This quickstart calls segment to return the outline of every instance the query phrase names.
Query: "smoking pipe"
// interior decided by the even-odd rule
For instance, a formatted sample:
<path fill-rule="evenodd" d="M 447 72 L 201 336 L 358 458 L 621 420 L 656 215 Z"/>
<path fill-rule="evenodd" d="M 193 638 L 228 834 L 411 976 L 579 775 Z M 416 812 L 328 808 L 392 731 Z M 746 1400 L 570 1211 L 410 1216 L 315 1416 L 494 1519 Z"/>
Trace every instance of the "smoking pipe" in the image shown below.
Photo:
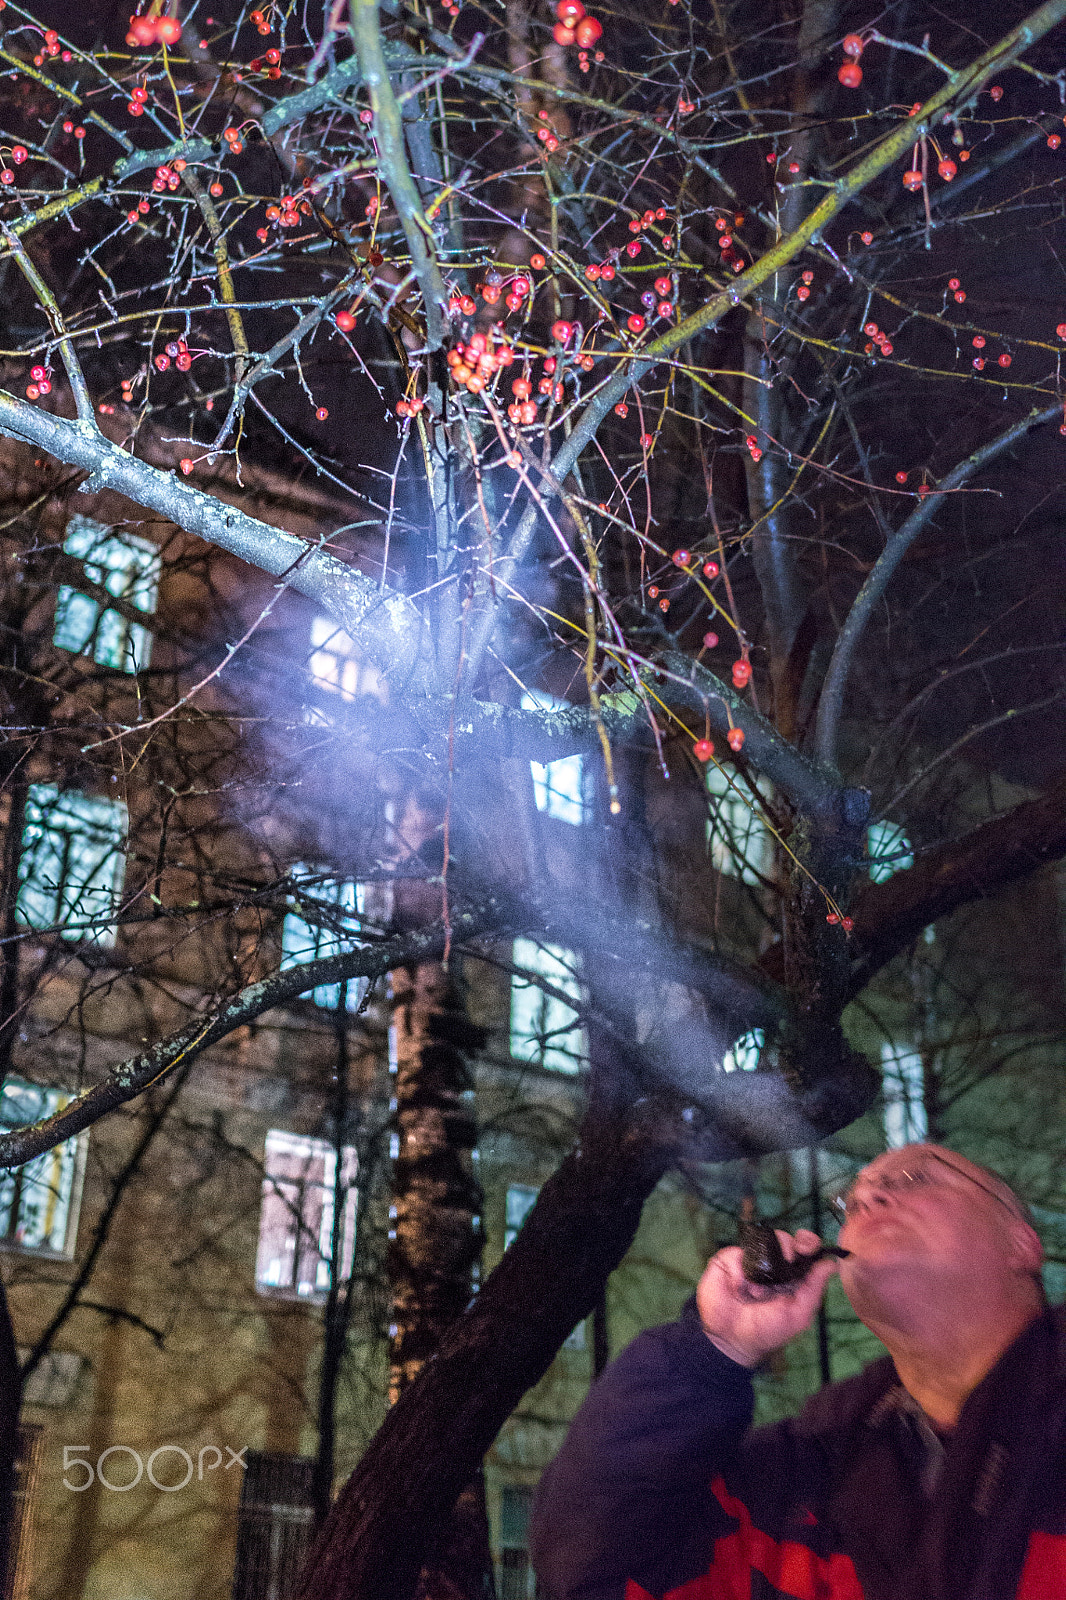
<path fill-rule="evenodd" d="M 844 1258 L 851 1253 L 841 1247 L 822 1243 L 813 1253 L 796 1255 L 791 1261 L 786 1258 L 773 1227 L 750 1216 L 750 1207 L 746 1205 L 745 1210 L 749 1212 L 738 1219 L 738 1242 L 742 1250 L 742 1273 L 749 1282 L 764 1287 L 779 1287 L 801 1282 L 817 1262 L 829 1256 Z"/>

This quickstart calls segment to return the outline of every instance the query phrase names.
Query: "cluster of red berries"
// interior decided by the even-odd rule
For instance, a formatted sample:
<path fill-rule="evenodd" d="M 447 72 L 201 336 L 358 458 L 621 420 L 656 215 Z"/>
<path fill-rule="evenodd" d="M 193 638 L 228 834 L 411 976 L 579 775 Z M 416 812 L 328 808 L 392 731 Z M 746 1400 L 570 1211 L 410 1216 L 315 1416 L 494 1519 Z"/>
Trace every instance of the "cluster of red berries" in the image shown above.
<path fill-rule="evenodd" d="M 742 271 L 745 264 L 743 259 L 738 253 L 731 229 L 741 227 L 745 220 L 744 214 L 734 214 L 731 225 L 727 218 L 719 217 L 715 219 L 715 227 L 719 234 L 718 242 L 722 265 L 730 267 L 735 273 Z"/>
<path fill-rule="evenodd" d="M 127 111 L 131 116 L 138 117 L 144 114 L 145 105 L 148 99 L 148 91 L 142 84 L 132 88 L 130 101 L 127 106 Z"/>
<path fill-rule="evenodd" d="M 510 366 L 515 358 L 513 349 L 505 341 L 495 345 L 490 334 L 475 330 L 466 343 L 459 342 L 449 350 L 446 358 L 454 382 L 475 395 L 481 393 L 499 369 Z"/>
<path fill-rule="evenodd" d="M 802 302 L 807 300 L 810 296 L 811 288 L 814 278 L 814 272 L 808 269 L 803 271 L 801 275 L 801 280 L 796 290 L 796 296 L 798 300 Z"/>
<path fill-rule="evenodd" d="M 248 70 L 253 73 L 264 72 L 269 79 L 277 80 L 280 76 L 280 70 L 281 52 L 276 48 L 271 48 L 265 52 L 263 59 L 255 58 L 248 63 Z M 267 64 L 264 69 L 263 63 L 264 59 Z"/>
<path fill-rule="evenodd" d="M 44 49 L 33 57 L 33 64 L 39 67 L 43 65 L 46 58 L 60 56 L 63 62 L 69 62 L 73 59 L 71 51 L 60 47 L 58 35 L 55 30 L 49 29 L 44 32 Z"/>
<path fill-rule="evenodd" d="M 177 19 L 167 16 L 153 18 L 132 15 L 126 39 L 126 44 L 135 47 L 147 47 L 155 44 L 174 45 L 181 39 L 181 24 Z"/>
<path fill-rule="evenodd" d="M 397 402 L 395 409 L 397 415 L 403 418 L 416 416 L 424 407 L 426 401 L 418 396 L 410 399 L 402 398 Z"/>
<path fill-rule="evenodd" d="M 166 191 L 175 192 L 179 186 L 181 173 L 186 169 L 187 163 L 183 158 L 179 157 L 172 163 L 159 166 L 156 170 L 152 184 L 153 191 L 160 193 Z"/>
<path fill-rule="evenodd" d="M 695 741 L 693 748 L 693 753 L 698 761 L 705 763 L 711 760 L 714 755 L 715 747 L 712 740 L 706 737 Z M 726 740 L 731 750 L 735 753 L 739 753 L 745 743 L 745 736 L 743 730 L 735 726 L 728 729 Z"/>
<path fill-rule="evenodd" d="M 28 150 L 23 145 L 17 145 L 10 150 L 11 159 L 14 165 L 20 165 L 28 159 Z M 12 170 L 4 164 L 0 167 L 0 184 L 9 185 L 15 181 L 15 176 Z M 0 155 L 0 163 L 2 163 L 2 155 Z"/>
<path fill-rule="evenodd" d="M 223 138 L 229 147 L 231 155 L 239 155 L 243 149 L 243 143 L 240 134 L 240 130 L 233 126 L 229 126 L 223 132 Z"/>
<path fill-rule="evenodd" d="M 854 925 L 853 919 L 849 916 L 842 916 L 835 912 L 829 912 L 826 918 L 827 923 L 831 925 L 840 925 L 846 933 L 850 933 L 853 929 Z"/>
<path fill-rule="evenodd" d="M 139 221 L 140 216 L 148 213 L 150 209 L 150 203 L 146 198 L 142 198 L 136 207 L 130 209 L 127 213 L 127 221 L 131 226 L 135 224 Z"/>
<path fill-rule="evenodd" d="M 846 59 L 839 69 L 837 74 L 839 82 L 846 87 L 855 89 L 861 85 L 863 75 L 862 70 L 858 63 L 865 47 L 865 41 L 859 34 L 849 33 L 843 38 L 842 47 Z"/>
<path fill-rule="evenodd" d="M 879 348 L 883 357 L 889 357 L 893 352 L 893 344 L 884 331 L 880 329 L 876 323 L 871 320 L 864 325 L 863 331 L 867 338 L 867 342 L 864 346 L 864 354 L 872 355 L 875 348 Z"/>
<path fill-rule="evenodd" d="M 27 386 L 26 393 L 27 398 L 32 401 L 43 395 L 50 393 L 52 387 L 49 374 L 49 369 L 41 365 L 34 365 L 31 369 L 31 383 Z"/>
<path fill-rule="evenodd" d="M 249 19 L 256 27 L 258 32 L 264 36 L 269 35 L 271 29 L 264 13 L 260 10 L 256 9 L 249 12 Z"/>
<path fill-rule="evenodd" d="M 76 125 L 70 120 L 65 120 L 62 125 L 64 133 L 71 134 L 77 139 L 81 140 L 86 137 L 86 130 L 84 126 Z"/>
<path fill-rule="evenodd" d="M 282 229 L 296 228 L 299 224 L 301 215 L 310 216 L 313 208 L 309 199 L 293 195 L 281 195 L 279 202 L 268 204 L 265 211 L 266 220 Z M 269 228 L 261 227 L 256 230 L 256 235 L 261 243 L 266 243 L 269 237 Z M 383 259 L 379 254 L 376 264 L 380 264 Z"/>
<path fill-rule="evenodd" d="M 603 25 L 594 17 L 587 15 L 581 0 L 558 0 L 555 10 L 558 21 L 553 30 L 553 36 L 558 44 L 565 46 L 577 45 L 583 52 L 593 48 L 603 35 Z"/>
<path fill-rule="evenodd" d="M 168 341 L 163 351 L 154 356 L 154 364 L 161 373 L 169 368 L 172 359 L 176 368 L 181 371 L 188 371 L 191 367 L 193 358 L 184 339 Z"/>
<path fill-rule="evenodd" d="M 757 437 L 753 434 L 749 434 L 745 439 L 745 445 L 748 450 L 753 462 L 757 464 L 762 458 L 763 452 L 759 445 Z"/>
<path fill-rule="evenodd" d="M 920 147 L 916 145 L 912 154 L 912 165 L 903 175 L 902 184 L 909 192 L 917 192 L 923 188 L 926 180 L 923 172 L 918 165 Z M 958 168 L 955 160 L 948 156 L 943 155 L 934 140 L 934 147 L 938 160 L 937 172 L 944 181 L 949 182 L 957 175 Z M 968 161 L 970 153 L 968 149 L 959 149 L 958 156 L 960 161 Z"/>
<path fill-rule="evenodd" d="M 628 223 L 629 231 L 635 235 L 639 235 L 644 231 L 651 228 L 655 222 L 666 222 L 668 214 L 665 206 L 646 210 L 641 217 L 634 218 Z M 636 237 L 625 246 L 626 254 L 634 260 L 641 252 L 642 244 L 640 237 Z M 665 234 L 662 239 L 662 248 L 667 251 L 673 248 L 673 235 Z"/>

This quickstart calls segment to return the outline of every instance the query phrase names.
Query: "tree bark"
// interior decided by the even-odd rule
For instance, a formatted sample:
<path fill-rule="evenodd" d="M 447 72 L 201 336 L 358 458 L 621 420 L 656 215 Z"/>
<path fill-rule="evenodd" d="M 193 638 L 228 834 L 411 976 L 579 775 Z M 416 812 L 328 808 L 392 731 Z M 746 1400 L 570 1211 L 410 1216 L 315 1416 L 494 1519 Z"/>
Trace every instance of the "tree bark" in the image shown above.
<path fill-rule="evenodd" d="M 546 1184 L 519 1235 L 463 1316 L 446 1331 L 437 1351 L 402 1394 L 339 1497 L 309 1559 L 298 1592 L 298 1600 L 410 1600 L 437 1529 L 467 1485 L 473 1471 L 520 1397 L 544 1374 L 574 1324 L 592 1311 L 603 1285 L 632 1242 L 645 1200 L 673 1158 L 674 1140 L 665 1138 L 656 1112 L 648 1116 L 587 1120 L 577 1145 Z"/>

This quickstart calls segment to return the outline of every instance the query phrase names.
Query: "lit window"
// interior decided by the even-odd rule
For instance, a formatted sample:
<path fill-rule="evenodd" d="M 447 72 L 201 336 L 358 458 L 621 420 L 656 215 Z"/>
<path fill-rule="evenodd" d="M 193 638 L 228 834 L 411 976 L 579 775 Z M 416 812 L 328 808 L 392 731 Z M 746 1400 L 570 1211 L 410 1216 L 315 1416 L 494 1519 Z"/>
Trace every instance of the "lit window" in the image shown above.
<path fill-rule="evenodd" d="M 40 783 L 29 787 L 19 869 L 18 919 L 37 929 L 57 926 L 65 939 L 91 939 L 98 944 L 113 944 L 117 928 L 112 920 L 124 877 L 128 815 L 122 802 L 93 797 L 76 790 L 62 791 L 55 785 Z"/>
<path fill-rule="evenodd" d="M 583 1001 L 578 958 L 572 950 L 519 937 L 513 943 L 513 963 L 520 971 L 512 976 L 510 1031 L 510 1051 L 514 1058 L 536 1064 L 546 1069 L 571 1074 L 578 1072 L 587 1055 L 585 1039 L 576 1008 Z M 575 1004 L 571 1005 L 554 994 L 545 993 L 532 975 L 537 975 L 555 989 L 571 997 Z"/>
<path fill-rule="evenodd" d="M 328 1141 L 271 1129 L 266 1138 L 256 1277 L 257 1289 L 303 1299 L 324 1300 L 330 1288 L 338 1150 Z M 354 1147 L 342 1147 L 340 1183 L 344 1199 L 340 1233 L 340 1281 L 350 1278 L 355 1245 L 357 1156 Z"/>
<path fill-rule="evenodd" d="M 512 1185 L 506 1190 L 505 1213 L 505 1232 L 504 1241 L 505 1249 L 510 1247 L 524 1223 L 536 1200 L 539 1192 L 537 1187 L 522 1185 Z"/>
<path fill-rule="evenodd" d="M 330 617 L 317 616 L 312 619 L 310 634 L 310 653 L 307 659 L 307 670 L 315 688 L 339 695 L 346 700 L 353 700 L 361 695 L 374 694 L 383 695 L 383 679 L 374 667 L 360 658 L 351 639 Z M 305 709 L 305 718 L 308 722 L 327 725 L 329 720 L 320 706 L 310 706 Z"/>
<path fill-rule="evenodd" d="M 307 864 L 296 864 L 291 871 L 295 878 L 307 877 L 313 880 L 299 898 L 300 910 L 287 913 L 283 923 L 281 969 L 348 951 L 360 943 L 364 918 L 381 925 L 391 914 L 391 884 L 372 884 L 324 877 Z M 357 978 L 321 985 L 308 992 L 318 1006 L 335 1010 L 342 1004 L 347 1011 L 357 1011 L 366 991 L 366 978 Z"/>
<path fill-rule="evenodd" d="M 765 1040 L 764 1030 L 758 1028 L 749 1031 L 736 1040 L 722 1060 L 722 1070 L 727 1071 L 745 1070 L 750 1071 L 756 1069 Z"/>
<path fill-rule="evenodd" d="M 772 837 L 762 817 L 744 790 L 736 782 L 732 783 L 721 767 L 711 764 L 706 768 L 705 781 L 711 809 L 706 828 L 706 838 L 714 869 L 722 875 L 738 878 L 745 884 L 757 886 L 772 868 Z"/>
<path fill-rule="evenodd" d="M 122 530 L 115 530 L 83 516 L 75 516 L 68 523 L 63 549 L 83 562 L 87 578 L 147 616 L 155 612 L 161 561 L 157 546 Z M 85 655 L 102 665 L 133 674 L 148 665 L 151 647 L 150 630 L 66 584 L 59 587 L 55 616 L 54 645 L 75 654 Z"/>
<path fill-rule="evenodd" d="M 869 858 L 869 877 L 875 883 L 884 883 L 898 871 L 912 866 L 914 857 L 909 837 L 902 827 L 888 820 L 881 820 L 870 825 L 867 834 L 867 846 Z"/>
<path fill-rule="evenodd" d="M 19 1250 L 68 1259 L 74 1256 L 87 1136 L 83 1133 L 15 1168 L 0 1174 L 0 1244 Z M 33 1124 L 60 1111 L 72 1099 L 71 1093 L 9 1076 L 0 1090 L 0 1128 L 5 1131 Z"/>
<path fill-rule="evenodd" d="M 928 1134 L 928 1121 L 924 1098 L 924 1072 L 921 1055 L 884 1042 L 881 1049 L 884 1114 L 884 1128 L 886 1147 L 890 1149 L 925 1140 Z"/>
<path fill-rule="evenodd" d="M 576 754 L 545 763 L 530 761 L 536 807 L 550 817 L 578 826 L 586 820 L 584 764 L 582 754 Z M 533 692 L 523 692 L 521 704 L 523 710 L 542 710 L 567 709 L 570 703 L 539 691 Z"/>

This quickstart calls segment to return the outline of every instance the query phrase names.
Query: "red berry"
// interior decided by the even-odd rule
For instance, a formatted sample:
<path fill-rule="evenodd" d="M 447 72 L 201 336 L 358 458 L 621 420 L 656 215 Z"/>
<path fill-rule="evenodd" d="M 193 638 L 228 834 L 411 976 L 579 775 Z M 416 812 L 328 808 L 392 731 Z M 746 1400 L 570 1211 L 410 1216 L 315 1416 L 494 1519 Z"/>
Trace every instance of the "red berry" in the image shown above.
<path fill-rule="evenodd" d="M 35 400 L 39 397 L 40 391 L 37 385 L 33 384 L 27 385 L 26 392 L 27 398 L 31 400 Z"/>
<path fill-rule="evenodd" d="M 632 314 L 627 319 L 627 327 L 630 332 L 636 335 L 642 332 L 645 326 L 645 318 L 639 314 Z"/>
<path fill-rule="evenodd" d="M 961 286 L 960 281 L 956 276 L 948 280 L 948 288 L 953 291 L 958 290 Z"/>
<path fill-rule="evenodd" d="M 903 184 L 906 189 L 913 192 L 922 189 L 923 180 L 921 172 L 915 169 L 912 169 L 905 172 L 903 176 Z"/>
<path fill-rule="evenodd" d="M 826 922 L 830 925 L 836 925 L 840 923 L 840 918 L 838 914 L 834 912 L 829 912 L 826 917 Z"/>
<path fill-rule="evenodd" d="M 743 658 L 734 662 L 732 668 L 732 677 L 735 688 L 742 689 L 749 683 L 752 673 L 750 663 Z"/>
<path fill-rule="evenodd" d="M 41 365 L 34 365 L 31 369 L 31 377 L 36 383 L 47 376 L 47 371 L 45 367 Z"/>
<path fill-rule="evenodd" d="M 180 469 L 184 475 L 188 475 L 192 472 L 194 465 L 193 460 L 189 458 L 183 458 L 180 462 Z"/>
<path fill-rule="evenodd" d="M 609 262 L 602 264 L 600 271 L 600 275 L 601 281 L 612 281 L 616 275 L 614 265 Z"/>
<path fill-rule="evenodd" d="M 634 258 L 640 253 L 641 247 L 641 241 L 637 240 L 633 240 L 626 245 L 626 253 L 630 258 Z"/>
<path fill-rule="evenodd" d="M 562 46 L 570 46 L 574 44 L 576 37 L 574 29 L 567 26 L 562 23 L 556 23 L 553 27 L 553 37 L 556 43 Z M 539 136 L 545 139 L 550 136 L 546 130 L 542 129 Z"/>
<path fill-rule="evenodd" d="M 353 330 L 356 324 L 356 320 L 353 314 L 347 310 L 341 310 L 336 314 L 335 321 L 337 327 L 344 332 L 349 332 Z"/>
<path fill-rule="evenodd" d="M 994 102 L 998 102 L 1002 97 L 1004 92 L 1001 86 L 995 85 L 990 88 L 989 93 Z"/>
<path fill-rule="evenodd" d="M 705 648 L 710 649 L 716 648 L 719 642 L 719 636 L 711 630 L 703 635 L 703 644 Z"/>
<path fill-rule="evenodd" d="M 1058 325 L 1056 329 L 1056 334 L 1059 339 L 1066 341 L 1066 321 Z"/>
<path fill-rule="evenodd" d="M 1061 141 L 1060 135 L 1052 134 L 1047 138 L 1047 145 L 1051 150 L 1056 150 L 1060 147 Z"/>
<path fill-rule="evenodd" d="M 614 406 L 615 413 L 620 417 L 625 418 L 628 414 L 628 407 L 625 403 L 621 402 Z"/>
<path fill-rule="evenodd" d="M 535 270 L 542 270 L 546 264 L 546 258 L 541 253 L 536 253 L 531 256 L 530 261 L 531 268 Z"/>
<path fill-rule="evenodd" d="M 860 234 L 861 242 L 867 246 L 871 245 L 873 241 L 873 232 L 865 231 Z"/>
<path fill-rule="evenodd" d="M 650 599 L 654 599 L 658 598 L 660 591 L 657 585 L 650 585 L 647 592 Z"/>
<path fill-rule="evenodd" d="M 12 162 L 16 165 L 20 165 L 26 161 L 28 157 L 28 149 L 20 144 L 12 148 L 11 155 Z"/>
<path fill-rule="evenodd" d="M 901 484 L 906 484 L 908 477 L 908 472 L 901 470 L 896 473 L 896 481 Z"/>
<path fill-rule="evenodd" d="M 848 33 L 842 41 L 842 48 L 845 55 L 856 59 L 862 54 L 864 47 L 864 41 L 861 36 L 855 33 Z"/>
<path fill-rule="evenodd" d="M 326 420 L 329 414 L 327 408 L 323 407 L 318 407 L 316 410 L 316 416 L 317 420 L 322 421 Z"/>
<path fill-rule="evenodd" d="M 745 737 L 743 730 L 739 728 L 735 727 L 730 729 L 727 735 L 727 741 L 731 750 L 737 753 L 742 749 Z"/>
<path fill-rule="evenodd" d="M 603 32 L 602 24 L 595 17 L 587 16 L 579 21 L 576 28 L 576 42 L 581 49 L 591 49 L 601 37 Z"/>
<path fill-rule="evenodd" d="M 980 349 L 984 347 L 986 343 L 985 337 L 978 335 L 973 338 L 972 343 L 974 348 Z"/>
<path fill-rule="evenodd" d="M 580 0 L 558 0 L 555 10 L 557 19 L 566 26 L 572 28 L 585 16 L 585 9 Z"/>
<path fill-rule="evenodd" d="M 681 548 L 674 552 L 671 558 L 674 564 L 680 568 L 687 567 L 691 561 L 691 557 L 690 553 L 687 549 Z"/>
<path fill-rule="evenodd" d="M 558 320 L 552 326 L 551 331 L 552 339 L 565 346 L 573 335 L 573 325 L 566 320 Z"/>
<path fill-rule="evenodd" d="M 946 181 L 951 181 L 955 176 L 957 172 L 957 166 L 955 162 L 949 158 L 945 158 L 941 159 L 938 165 L 938 174 Z"/>
<path fill-rule="evenodd" d="M 708 761 L 713 757 L 714 751 L 714 744 L 710 739 L 706 738 L 698 739 L 694 744 L 693 751 L 695 758 L 699 761 L 704 763 Z"/>
<path fill-rule="evenodd" d="M 841 919 L 841 925 L 845 933 L 849 933 L 853 930 L 854 922 L 850 916 L 846 916 Z"/>
<path fill-rule="evenodd" d="M 863 76 L 862 70 L 856 61 L 847 61 L 839 68 L 837 76 L 839 81 L 843 86 L 856 90 L 861 84 Z"/>
<path fill-rule="evenodd" d="M 170 365 L 170 358 L 164 353 L 160 353 L 155 356 L 154 363 L 158 370 L 161 372 L 165 371 Z"/>
<path fill-rule="evenodd" d="M 1012 361 L 1012 357 L 1009 353 L 1003 352 L 998 358 L 998 363 L 1002 368 L 1006 368 L 1010 366 Z"/>
<path fill-rule="evenodd" d="M 665 275 L 657 278 L 654 285 L 655 291 L 658 296 L 665 298 L 671 293 L 673 287 L 671 278 Z"/>
<path fill-rule="evenodd" d="M 719 567 L 718 562 L 712 559 L 708 559 L 703 564 L 703 575 L 709 579 L 713 579 L 717 577 L 719 573 Z"/>
<path fill-rule="evenodd" d="M 966 292 L 962 290 L 957 290 L 953 297 L 956 303 L 961 304 L 965 302 L 966 298 Z"/>

